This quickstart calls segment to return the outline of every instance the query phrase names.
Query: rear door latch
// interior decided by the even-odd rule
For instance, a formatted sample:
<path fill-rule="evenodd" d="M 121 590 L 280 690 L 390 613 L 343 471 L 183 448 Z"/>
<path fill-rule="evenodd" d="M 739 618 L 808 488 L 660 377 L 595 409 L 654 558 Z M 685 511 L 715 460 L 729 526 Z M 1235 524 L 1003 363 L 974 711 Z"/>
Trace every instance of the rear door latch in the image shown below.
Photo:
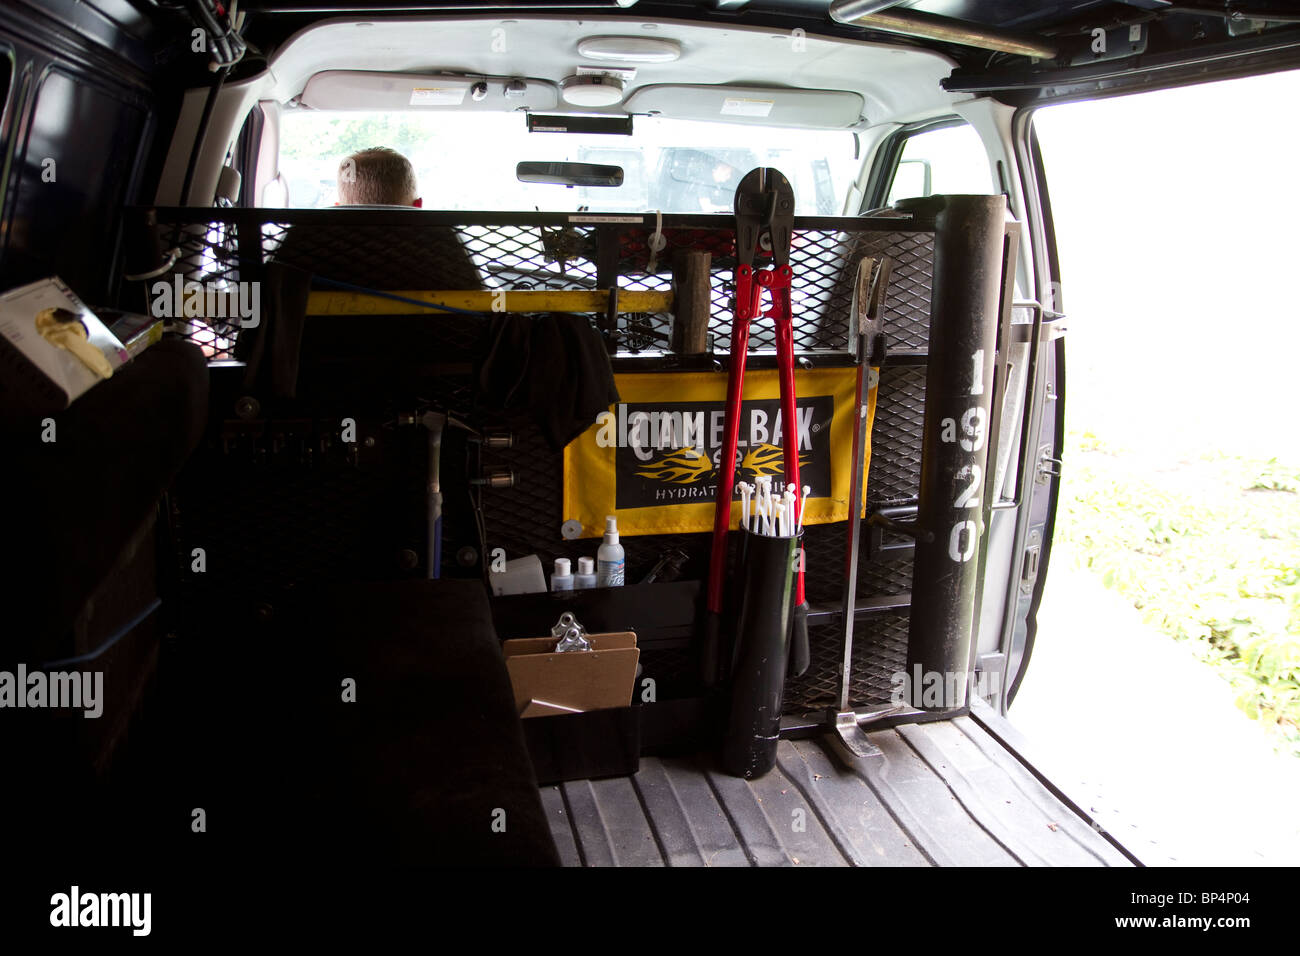
<path fill-rule="evenodd" d="M 1024 553 L 1020 579 L 1020 592 L 1024 595 L 1031 595 L 1039 574 L 1041 551 L 1041 532 L 1037 529 L 1033 529 L 1027 539 Z"/>
<path fill-rule="evenodd" d="M 1050 478 L 1060 478 L 1062 471 L 1063 463 L 1061 459 L 1052 456 L 1052 448 L 1049 444 L 1040 447 L 1036 467 L 1035 482 L 1039 484 L 1046 484 Z"/>

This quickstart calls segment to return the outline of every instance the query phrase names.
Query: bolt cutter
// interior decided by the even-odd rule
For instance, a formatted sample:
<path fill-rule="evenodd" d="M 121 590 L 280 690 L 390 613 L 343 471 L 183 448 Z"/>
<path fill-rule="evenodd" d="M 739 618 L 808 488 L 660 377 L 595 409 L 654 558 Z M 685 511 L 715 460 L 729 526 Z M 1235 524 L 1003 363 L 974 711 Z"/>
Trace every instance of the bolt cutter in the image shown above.
<path fill-rule="evenodd" d="M 720 456 L 708 593 L 709 632 L 706 637 L 705 678 L 711 684 L 716 677 L 718 620 L 722 609 L 740 417 L 750 321 L 759 315 L 763 289 L 768 290 L 772 308 L 761 315 L 774 319 L 782 414 L 785 486 L 794 491 L 799 514 L 799 442 L 795 387 L 791 295 L 792 272 L 789 262 L 795 204 L 793 191 L 786 177 L 774 168 L 755 168 L 742 179 L 735 196 L 736 236 L 735 302 L 732 328 L 723 443 Z M 796 575 L 793 671 L 800 675 L 808 664 L 807 624 L 802 565 Z M 761 249 L 771 257 L 771 266 L 755 271 L 753 262 Z"/>

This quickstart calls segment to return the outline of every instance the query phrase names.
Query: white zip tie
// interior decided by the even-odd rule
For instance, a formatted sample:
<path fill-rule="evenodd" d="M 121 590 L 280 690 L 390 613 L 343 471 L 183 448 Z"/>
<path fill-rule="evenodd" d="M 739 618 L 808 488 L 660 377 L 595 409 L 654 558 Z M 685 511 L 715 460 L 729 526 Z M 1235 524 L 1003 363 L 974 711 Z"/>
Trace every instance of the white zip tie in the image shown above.
<path fill-rule="evenodd" d="M 800 497 L 798 521 L 797 528 L 798 532 L 802 532 L 804 520 L 804 510 L 806 506 L 807 499 L 811 492 L 811 486 L 804 486 Z"/>
<path fill-rule="evenodd" d="M 662 231 L 662 210 L 655 210 L 656 222 L 655 231 L 648 240 L 649 256 L 646 271 L 653 274 L 657 268 L 657 255 L 666 247 L 667 243 Z"/>

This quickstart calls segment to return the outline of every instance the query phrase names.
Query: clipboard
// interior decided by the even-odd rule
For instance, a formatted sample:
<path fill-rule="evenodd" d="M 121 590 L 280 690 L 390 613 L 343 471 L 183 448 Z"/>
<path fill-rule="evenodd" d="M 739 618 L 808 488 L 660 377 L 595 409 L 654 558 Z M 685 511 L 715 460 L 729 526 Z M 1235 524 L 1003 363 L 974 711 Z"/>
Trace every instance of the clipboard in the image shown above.
<path fill-rule="evenodd" d="M 516 709 L 522 718 L 631 706 L 639 654 L 634 631 L 587 634 L 593 650 L 558 652 L 554 650 L 557 641 L 555 637 L 526 638 L 507 640 L 502 647 L 515 698 Z"/>

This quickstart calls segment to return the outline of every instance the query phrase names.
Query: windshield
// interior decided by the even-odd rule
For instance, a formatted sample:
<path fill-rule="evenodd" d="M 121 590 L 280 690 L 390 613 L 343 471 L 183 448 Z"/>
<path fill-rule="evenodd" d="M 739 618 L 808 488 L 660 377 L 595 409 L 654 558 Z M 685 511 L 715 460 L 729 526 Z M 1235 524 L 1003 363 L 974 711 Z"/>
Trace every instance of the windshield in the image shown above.
<path fill-rule="evenodd" d="M 282 119 L 280 169 L 287 182 L 289 207 L 320 207 L 335 204 L 338 162 L 356 150 L 385 145 L 405 154 L 414 167 L 425 209 L 500 211 L 573 211 L 584 206 L 596 212 L 732 213 L 735 189 L 745 174 L 757 166 L 777 167 L 792 182 L 799 215 L 838 215 L 858 166 L 852 132 L 781 129 L 636 116 L 633 136 L 528 132 L 523 113 L 397 113 L 367 114 L 315 111 L 286 113 Z M 618 165 L 625 171 L 620 187 L 574 187 L 518 182 L 514 166 L 520 161 L 563 161 Z"/>

